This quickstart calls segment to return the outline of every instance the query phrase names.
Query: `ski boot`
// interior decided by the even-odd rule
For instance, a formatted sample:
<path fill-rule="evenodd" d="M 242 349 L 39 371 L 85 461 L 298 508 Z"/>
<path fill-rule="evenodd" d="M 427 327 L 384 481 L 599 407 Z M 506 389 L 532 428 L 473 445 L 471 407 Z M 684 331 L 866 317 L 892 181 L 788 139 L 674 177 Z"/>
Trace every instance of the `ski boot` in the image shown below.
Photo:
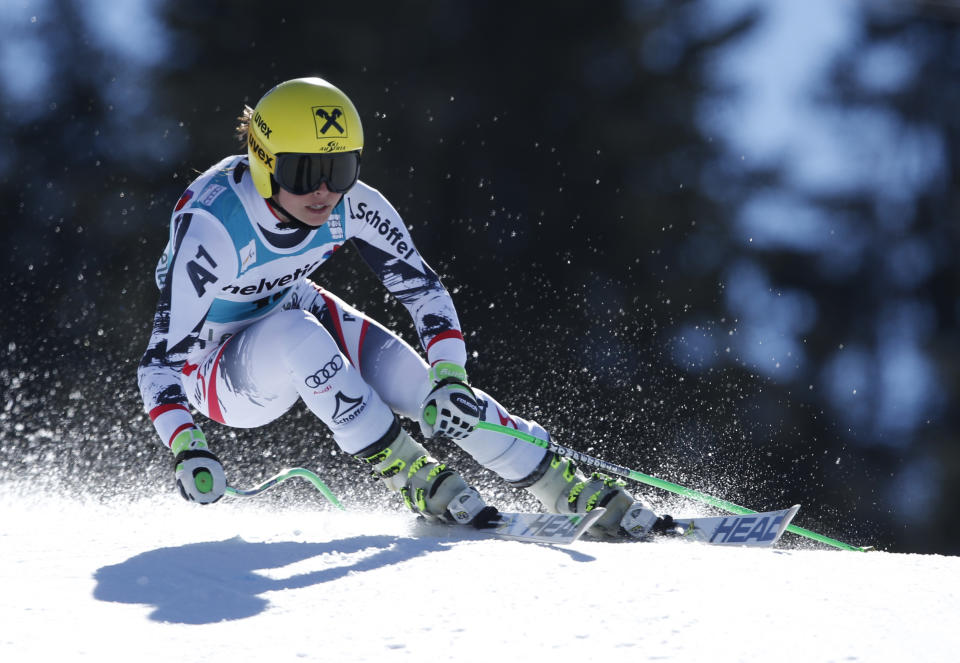
<path fill-rule="evenodd" d="M 669 516 L 659 517 L 645 500 L 633 497 L 625 489 L 625 483 L 598 472 L 587 477 L 578 471 L 573 460 L 548 453 L 538 467 L 527 478 L 510 483 L 515 487 L 524 488 L 538 498 L 548 511 L 555 513 L 585 513 L 597 508 L 604 508 L 607 512 L 587 531 L 591 536 L 608 539 L 643 539 L 654 533 L 669 533 L 673 528 L 673 519 Z"/>
<path fill-rule="evenodd" d="M 434 519 L 453 524 L 468 525 L 479 529 L 496 526 L 499 514 L 495 507 L 487 505 L 476 490 L 468 485 L 458 473 L 429 456 L 425 448 L 406 433 L 396 417 L 389 430 L 381 439 L 357 453 L 356 458 L 373 466 L 373 476 L 380 478 L 389 490 L 400 493 L 407 507 L 429 519 Z"/>

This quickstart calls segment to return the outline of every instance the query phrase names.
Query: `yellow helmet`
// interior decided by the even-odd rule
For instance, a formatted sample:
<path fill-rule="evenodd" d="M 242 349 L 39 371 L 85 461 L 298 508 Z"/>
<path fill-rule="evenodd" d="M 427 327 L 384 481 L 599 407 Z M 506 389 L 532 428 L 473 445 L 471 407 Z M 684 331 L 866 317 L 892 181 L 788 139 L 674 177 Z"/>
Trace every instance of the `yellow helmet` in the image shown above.
<path fill-rule="evenodd" d="M 271 176 L 276 172 L 277 156 L 284 153 L 303 154 L 335 154 L 349 152 L 361 152 L 363 147 L 363 131 L 358 112 L 348 97 L 338 88 L 321 78 L 301 78 L 283 82 L 267 92 L 256 105 L 249 124 L 247 146 L 251 174 L 257 190 L 262 197 L 270 198 L 274 191 Z"/>

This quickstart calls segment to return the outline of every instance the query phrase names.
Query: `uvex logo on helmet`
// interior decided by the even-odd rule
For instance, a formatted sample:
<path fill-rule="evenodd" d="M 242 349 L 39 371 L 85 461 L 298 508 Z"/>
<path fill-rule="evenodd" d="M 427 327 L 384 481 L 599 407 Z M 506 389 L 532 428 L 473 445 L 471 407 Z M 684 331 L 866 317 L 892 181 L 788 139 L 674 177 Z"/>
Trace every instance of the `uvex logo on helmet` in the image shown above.
<path fill-rule="evenodd" d="M 264 149 L 259 143 L 251 131 L 248 135 L 248 145 L 250 149 L 250 152 L 258 158 L 271 173 L 274 169 L 274 159 L 273 155 Z"/>
<path fill-rule="evenodd" d="M 312 108 L 314 120 L 317 132 L 317 138 L 324 138 L 337 137 L 348 138 L 349 136 L 346 118 L 342 108 L 337 106 L 320 106 Z"/>
<path fill-rule="evenodd" d="M 265 139 L 269 139 L 271 135 L 272 130 L 266 122 L 262 117 L 260 113 L 256 113 L 253 118 L 253 121 L 263 134 Z"/>

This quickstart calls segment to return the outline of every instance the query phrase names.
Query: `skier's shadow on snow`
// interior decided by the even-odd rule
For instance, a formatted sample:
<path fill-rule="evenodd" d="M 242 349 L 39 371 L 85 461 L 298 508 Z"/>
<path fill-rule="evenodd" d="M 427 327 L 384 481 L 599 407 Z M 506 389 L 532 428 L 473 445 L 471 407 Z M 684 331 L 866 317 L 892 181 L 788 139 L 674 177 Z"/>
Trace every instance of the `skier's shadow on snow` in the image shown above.
<path fill-rule="evenodd" d="M 328 542 L 309 543 L 293 542 L 251 543 L 238 537 L 218 542 L 208 542 L 158 549 L 139 554 L 119 564 L 102 567 L 95 574 L 94 597 L 102 601 L 151 605 L 155 607 L 149 617 L 155 621 L 191 624 L 204 624 L 251 617 L 264 611 L 270 603 L 260 595 L 270 591 L 302 588 L 337 580 L 353 572 L 370 571 L 425 555 L 449 549 L 449 542 L 428 538 L 378 535 L 351 537 Z M 345 564 L 279 579 L 270 578 L 257 571 L 277 569 L 328 553 L 347 556 L 362 552 L 366 553 Z M 592 561 L 592 557 L 571 550 L 550 547 L 569 555 L 576 561 Z"/>
<path fill-rule="evenodd" d="M 153 605 L 156 609 L 149 615 L 152 620 L 189 624 L 203 624 L 251 617 L 265 610 L 269 602 L 260 595 L 270 591 L 302 588 L 336 580 L 352 572 L 372 570 L 445 549 L 443 542 L 398 536 L 358 536 L 327 542 L 311 543 L 291 542 L 251 543 L 239 538 L 158 549 L 139 554 L 117 565 L 106 566 L 97 570 L 94 597 L 104 601 Z M 350 563 L 279 579 L 272 579 L 256 571 L 279 568 L 327 553 L 349 555 L 362 552 L 368 553 Z"/>

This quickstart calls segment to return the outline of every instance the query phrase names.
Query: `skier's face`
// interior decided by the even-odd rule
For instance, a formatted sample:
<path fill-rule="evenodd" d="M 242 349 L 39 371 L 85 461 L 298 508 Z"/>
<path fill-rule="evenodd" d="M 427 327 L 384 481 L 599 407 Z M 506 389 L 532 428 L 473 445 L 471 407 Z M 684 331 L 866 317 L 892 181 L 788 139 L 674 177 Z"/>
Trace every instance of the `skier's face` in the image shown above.
<path fill-rule="evenodd" d="M 274 197 L 280 205 L 297 219 L 307 225 L 315 227 L 321 226 L 328 221 L 331 213 L 340 200 L 343 194 L 331 192 L 327 187 L 326 183 L 322 183 L 316 191 L 303 195 L 296 195 L 279 187 Z"/>

